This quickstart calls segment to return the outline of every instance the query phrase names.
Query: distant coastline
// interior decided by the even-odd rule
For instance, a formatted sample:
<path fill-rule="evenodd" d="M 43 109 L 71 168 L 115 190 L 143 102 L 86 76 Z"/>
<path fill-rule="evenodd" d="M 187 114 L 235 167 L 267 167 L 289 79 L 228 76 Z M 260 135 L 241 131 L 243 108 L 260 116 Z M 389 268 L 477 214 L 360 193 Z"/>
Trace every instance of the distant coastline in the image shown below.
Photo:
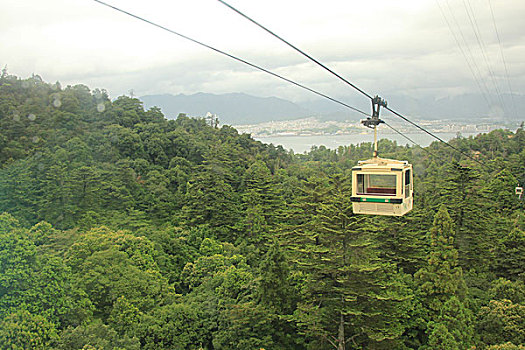
<path fill-rule="evenodd" d="M 344 134 L 342 135 L 328 135 L 294 136 L 257 136 L 253 138 L 267 144 L 281 145 L 285 149 L 301 154 L 308 151 L 314 146 L 324 146 L 331 149 L 336 149 L 341 146 L 345 146 L 353 144 L 358 144 L 366 142 L 373 142 L 373 134 Z M 406 136 L 413 140 L 421 146 L 426 147 L 436 140 L 430 136 L 421 132 L 422 133 L 407 133 Z M 398 134 L 388 134 L 384 133 L 380 135 L 380 139 L 388 139 L 396 142 L 400 145 L 408 144 L 413 147 L 413 144 L 405 138 Z M 458 136 L 457 132 L 440 132 L 435 134 L 444 140 L 448 141 Z M 475 136 L 481 133 L 478 132 L 459 133 L 463 137 Z"/>
<path fill-rule="evenodd" d="M 254 139 L 265 143 L 283 146 L 285 149 L 292 150 L 296 153 L 302 153 L 309 150 L 313 146 L 323 146 L 332 149 L 347 145 L 373 141 L 373 131 L 365 127 L 358 121 L 322 121 L 314 117 L 295 120 L 277 121 L 248 125 L 234 126 L 239 132 L 251 134 Z M 420 126 L 447 141 L 459 136 L 467 137 L 485 133 L 498 129 L 516 130 L 521 125 L 519 121 L 500 122 L 484 118 L 476 120 L 463 120 L 459 121 L 447 120 L 413 120 Z M 420 145 L 425 147 L 437 139 L 404 123 L 395 121 L 389 123 L 390 128 L 384 126 L 380 128 L 379 137 L 395 141 L 401 145 L 414 144 L 398 133 L 401 133 Z"/>

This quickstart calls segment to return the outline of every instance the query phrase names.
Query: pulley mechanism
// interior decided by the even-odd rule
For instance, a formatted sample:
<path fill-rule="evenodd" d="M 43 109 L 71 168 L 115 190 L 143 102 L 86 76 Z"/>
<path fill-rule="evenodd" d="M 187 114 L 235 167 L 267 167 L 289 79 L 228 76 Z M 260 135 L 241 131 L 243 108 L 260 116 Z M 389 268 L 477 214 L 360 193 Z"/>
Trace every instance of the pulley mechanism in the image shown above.
<path fill-rule="evenodd" d="M 371 100 L 372 102 L 372 116 L 364 120 L 361 120 L 361 123 L 367 127 L 372 128 L 374 128 L 381 123 L 385 123 L 379 118 L 380 111 L 380 107 L 382 106 L 386 108 L 387 106 L 387 102 L 378 96 L 377 95 Z"/>
<path fill-rule="evenodd" d="M 373 156 L 375 159 L 378 155 L 377 140 L 377 125 L 385 122 L 379 118 L 380 110 L 381 106 L 387 108 L 387 102 L 378 96 L 377 95 L 371 100 L 372 104 L 372 116 L 364 120 L 361 120 L 361 123 L 367 127 L 374 129 L 374 152 Z"/>

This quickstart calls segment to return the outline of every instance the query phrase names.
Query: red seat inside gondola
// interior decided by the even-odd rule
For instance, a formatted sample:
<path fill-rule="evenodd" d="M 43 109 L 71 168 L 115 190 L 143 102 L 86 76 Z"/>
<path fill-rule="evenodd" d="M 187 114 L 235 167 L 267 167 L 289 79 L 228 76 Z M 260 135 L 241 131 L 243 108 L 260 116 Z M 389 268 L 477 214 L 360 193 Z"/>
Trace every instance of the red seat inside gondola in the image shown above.
<path fill-rule="evenodd" d="M 395 195 L 396 193 L 396 189 L 394 188 L 384 188 L 372 187 L 368 187 L 367 190 L 367 194 L 389 195 Z"/>

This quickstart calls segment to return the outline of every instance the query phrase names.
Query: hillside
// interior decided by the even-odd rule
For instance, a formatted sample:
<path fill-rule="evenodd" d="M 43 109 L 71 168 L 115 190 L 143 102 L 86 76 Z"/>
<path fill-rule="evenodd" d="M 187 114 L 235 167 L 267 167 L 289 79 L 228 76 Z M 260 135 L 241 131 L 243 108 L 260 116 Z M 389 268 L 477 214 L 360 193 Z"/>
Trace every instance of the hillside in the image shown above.
<path fill-rule="evenodd" d="M 181 115 L 167 120 L 158 108 L 144 109 L 141 100 L 124 96 L 111 101 L 105 92 L 80 85 L 63 87 L 45 82 L 37 76 L 26 79 L 4 74 L 0 79 L 0 349 L 132 349 L 423 349 L 519 349 L 524 342 L 525 308 L 525 218 L 522 203 L 515 194 L 516 184 L 525 182 L 525 130 L 496 130 L 489 134 L 452 140 L 451 144 L 481 161 L 481 165 L 436 142 L 424 149 L 381 140 L 378 147 L 385 158 L 407 160 L 414 166 L 415 210 L 402 217 L 357 216 L 352 213 L 350 168 L 372 154 L 372 144 L 348 145 L 333 151 L 320 146 L 301 156 L 257 141 L 229 126 L 211 127 L 202 120 Z"/>
<path fill-rule="evenodd" d="M 205 116 L 208 111 L 218 115 L 221 123 L 228 125 L 235 125 L 254 124 L 272 121 L 290 120 L 313 116 L 324 121 L 359 121 L 363 116 L 344 107 L 326 99 L 317 99 L 296 104 L 286 100 L 274 97 L 262 98 L 240 93 L 223 94 L 219 95 L 203 93 L 199 93 L 191 95 L 151 95 L 140 97 L 146 108 L 159 107 L 168 119 L 174 119 L 178 114 L 183 113 L 193 116 Z M 457 96 L 442 98 L 415 98 L 399 95 L 387 96 L 389 105 L 406 115 L 417 119 L 470 121 L 485 119 L 491 122 L 524 120 L 520 111 L 525 110 L 525 96 L 517 95 L 503 94 L 501 99 L 496 96 L 488 96 L 491 102 L 490 107 L 483 96 L 478 94 L 466 94 Z M 369 113 L 370 109 L 369 101 L 358 95 L 353 95 L 343 99 L 342 101 Z"/>
<path fill-rule="evenodd" d="M 199 93 L 191 95 L 186 95 L 182 94 L 176 95 L 156 95 L 142 96 L 140 99 L 144 102 L 146 109 L 155 106 L 159 106 L 168 119 L 175 119 L 181 112 L 193 116 L 205 116 L 207 112 L 218 115 L 222 124 L 229 125 L 249 124 L 258 123 L 270 120 L 290 120 L 310 116 L 311 112 L 289 101 L 274 97 L 262 98 L 240 93 L 234 93 L 218 95 L 205 93 Z"/>

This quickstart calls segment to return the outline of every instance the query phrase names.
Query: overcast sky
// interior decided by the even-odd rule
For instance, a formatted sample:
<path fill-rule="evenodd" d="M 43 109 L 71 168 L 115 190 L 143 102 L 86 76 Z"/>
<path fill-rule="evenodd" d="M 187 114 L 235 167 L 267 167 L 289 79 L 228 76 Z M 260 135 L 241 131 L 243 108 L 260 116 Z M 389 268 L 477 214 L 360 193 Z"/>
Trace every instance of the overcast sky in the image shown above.
<path fill-rule="evenodd" d="M 441 97 L 479 91 L 523 94 L 525 90 L 525 0 L 330 0 L 316 1 L 294 0 L 230 0 L 229 3 L 324 63 L 372 95 L 411 95 L 415 97 Z M 133 91 L 136 96 L 165 93 L 173 94 L 202 92 L 215 93 L 242 92 L 258 96 L 276 96 L 298 102 L 318 98 L 310 93 L 154 27 L 89 0 L 2 0 L 0 15 L 0 64 L 7 67 L 9 73 L 25 78 L 35 72 L 48 82 L 60 81 L 63 85 L 84 84 L 92 88 L 105 88 L 113 98 Z M 111 4 L 278 73 L 337 98 L 355 98 L 357 93 L 302 56 L 215 0 L 106 0 Z"/>

